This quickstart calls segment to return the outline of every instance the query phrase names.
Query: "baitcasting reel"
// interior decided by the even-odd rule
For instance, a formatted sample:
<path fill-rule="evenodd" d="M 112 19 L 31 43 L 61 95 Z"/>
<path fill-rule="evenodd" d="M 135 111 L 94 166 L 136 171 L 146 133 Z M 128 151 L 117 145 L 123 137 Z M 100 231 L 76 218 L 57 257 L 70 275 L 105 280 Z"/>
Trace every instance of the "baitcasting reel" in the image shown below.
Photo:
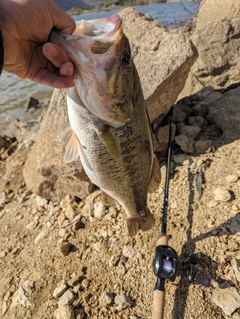
<path fill-rule="evenodd" d="M 157 276 L 157 282 L 155 288 L 157 290 L 162 290 L 163 287 L 161 287 L 166 279 L 171 281 L 175 281 L 176 277 L 180 275 L 183 276 L 188 276 L 188 279 L 193 282 L 208 287 L 210 286 L 210 282 L 209 278 L 205 277 L 196 276 L 195 268 L 192 266 L 197 264 L 197 260 L 194 256 L 188 257 L 186 260 L 182 261 L 173 248 L 167 245 L 159 245 L 156 249 L 152 265 L 154 274 Z"/>

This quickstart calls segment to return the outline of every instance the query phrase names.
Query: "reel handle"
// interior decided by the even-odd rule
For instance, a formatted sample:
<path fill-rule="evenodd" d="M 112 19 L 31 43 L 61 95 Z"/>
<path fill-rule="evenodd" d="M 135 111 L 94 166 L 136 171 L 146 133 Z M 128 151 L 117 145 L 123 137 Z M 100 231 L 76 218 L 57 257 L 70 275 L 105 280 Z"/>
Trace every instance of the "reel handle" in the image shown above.
<path fill-rule="evenodd" d="M 153 306 L 152 319 L 164 319 L 164 315 L 165 299 L 165 289 L 162 290 L 154 290 L 153 297 Z M 156 246 L 163 245 L 168 245 L 168 238 L 166 234 L 161 234 L 160 238 L 158 239 L 157 244 Z"/>

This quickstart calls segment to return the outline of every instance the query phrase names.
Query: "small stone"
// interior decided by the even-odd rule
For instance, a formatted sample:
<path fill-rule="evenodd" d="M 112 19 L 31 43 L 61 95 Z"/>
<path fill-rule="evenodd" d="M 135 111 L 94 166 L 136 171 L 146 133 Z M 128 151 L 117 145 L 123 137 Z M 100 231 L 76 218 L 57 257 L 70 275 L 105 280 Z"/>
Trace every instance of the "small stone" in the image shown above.
<path fill-rule="evenodd" d="M 48 237 L 49 233 L 50 232 L 46 229 L 43 229 L 38 235 L 35 239 L 34 242 L 36 245 L 40 243 L 40 242 Z"/>
<path fill-rule="evenodd" d="M 230 183 L 234 183 L 238 181 L 238 175 L 237 174 L 234 174 L 226 176 L 226 180 Z"/>
<path fill-rule="evenodd" d="M 28 308 L 32 305 L 31 304 L 27 296 L 26 297 L 26 293 L 20 285 L 20 288 L 15 292 L 13 296 L 12 301 L 11 307 L 16 307 L 14 306 L 20 305 L 24 307 Z"/>
<path fill-rule="evenodd" d="M 82 282 L 83 289 L 84 287 L 85 289 L 89 287 L 90 281 L 86 279 L 85 278 Z"/>
<path fill-rule="evenodd" d="M 85 317 L 85 313 L 83 309 L 76 309 L 75 312 L 75 319 L 83 319 Z"/>
<path fill-rule="evenodd" d="M 62 255 L 63 256 L 67 256 L 69 253 L 71 246 L 72 245 L 68 242 L 64 241 L 61 243 L 60 242 L 59 248 Z"/>
<path fill-rule="evenodd" d="M 4 301 L 2 303 L 2 316 L 7 312 L 8 306 L 7 308 L 7 303 L 8 302 Z"/>
<path fill-rule="evenodd" d="M 238 171 L 236 172 L 239 177 L 240 177 L 240 170 L 236 170 Z"/>
<path fill-rule="evenodd" d="M 190 116 L 189 119 L 189 124 L 196 127 L 203 127 L 205 122 L 203 117 L 201 116 Z"/>
<path fill-rule="evenodd" d="M 116 297 L 114 299 L 115 304 L 119 305 L 120 306 L 125 308 L 126 307 L 130 307 L 132 305 L 132 301 L 130 297 L 122 294 L 118 294 L 120 295 L 116 295 Z"/>
<path fill-rule="evenodd" d="M 173 156 L 173 159 L 176 164 L 184 165 L 188 165 L 192 164 L 193 160 L 192 160 L 191 156 L 184 154 L 177 154 Z"/>
<path fill-rule="evenodd" d="M 213 302 L 223 310 L 223 312 L 229 316 L 239 308 L 240 302 L 240 295 L 236 288 L 234 287 L 228 287 L 224 289 L 220 289 L 218 288 L 213 290 L 212 297 Z"/>
<path fill-rule="evenodd" d="M 7 252 L 5 251 L 1 251 L 0 254 L 0 258 L 4 258 L 7 254 Z"/>
<path fill-rule="evenodd" d="M 177 126 L 177 131 L 180 136 L 181 134 L 185 135 L 189 138 L 196 139 L 199 135 L 201 131 L 201 128 L 192 126 L 186 125 L 183 123 L 179 123 Z"/>
<path fill-rule="evenodd" d="M 182 134 L 181 135 L 175 136 L 175 140 L 176 144 L 178 144 L 183 152 L 190 153 L 194 153 L 195 149 L 194 148 L 194 140 L 190 139 L 186 136 Z"/>
<path fill-rule="evenodd" d="M 117 266 L 118 263 L 120 259 L 120 256 L 118 255 L 115 255 L 111 256 L 111 257 L 109 261 L 109 267 L 111 268 Z"/>
<path fill-rule="evenodd" d="M 130 246 L 126 246 L 123 248 L 123 252 L 122 253 L 125 258 L 132 258 L 134 255 L 134 249 Z"/>
<path fill-rule="evenodd" d="M 240 319 L 240 309 L 235 313 L 233 314 L 232 319 Z"/>
<path fill-rule="evenodd" d="M 67 202 L 65 211 L 65 215 L 69 220 L 73 220 L 77 214 L 77 205 L 76 202 L 74 206 L 74 203 L 68 202 Z"/>
<path fill-rule="evenodd" d="M 220 201 L 229 201 L 231 199 L 231 195 L 229 191 L 224 187 L 219 187 L 217 188 L 213 191 L 214 197 L 215 200 Z"/>
<path fill-rule="evenodd" d="M 231 223 L 230 221 L 229 229 L 232 234 L 236 234 L 240 232 L 240 222 L 237 218 L 233 218 L 235 219 L 232 219 Z"/>
<path fill-rule="evenodd" d="M 211 146 L 209 142 L 205 141 L 196 141 L 195 145 L 195 149 L 197 153 L 205 153 Z"/>
<path fill-rule="evenodd" d="M 28 224 L 26 226 L 27 229 L 35 229 L 38 225 L 39 221 L 38 223 L 38 220 L 34 220 L 32 221 Z"/>
<path fill-rule="evenodd" d="M 100 297 L 99 300 L 99 302 L 102 307 L 111 305 L 113 302 L 113 296 L 112 294 L 107 292 L 103 292 Z"/>
<path fill-rule="evenodd" d="M 104 216 L 106 212 L 106 208 L 100 200 L 98 203 L 97 201 L 94 205 L 94 217 L 96 218 L 100 218 Z"/>
<path fill-rule="evenodd" d="M 36 203 L 38 207 L 44 207 L 48 202 L 48 200 L 40 196 L 36 196 Z"/>
<path fill-rule="evenodd" d="M 6 195 L 5 197 L 5 192 L 1 192 L 0 195 L 0 207 L 3 207 L 5 205 Z"/>
<path fill-rule="evenodd" d="M 76 318 L 74 316 L 74 312 L 71 306 L 67 305 L 63 305 L 65 306 L 62 306 L 55 310 L 54 315 L 56 319 L 72 319 Z"/>
<path fill-rule="evenodd" d="M 71 290 L 67 290 L 60 298 L 58 304 L 59 308 L 60 307 L 67 305 L 71 305 L 75 298 L 75 297 Z"/>
<path fill-rule="evenodd" d="M 53 293 L 53 297 L 58 298 L 62 296 L 68 288 L 68 284 L 67 284 L 66 280 L 62 279 L 64 280 L 62 280 L 58 283 L 56 288 L 55 289 Z"/>

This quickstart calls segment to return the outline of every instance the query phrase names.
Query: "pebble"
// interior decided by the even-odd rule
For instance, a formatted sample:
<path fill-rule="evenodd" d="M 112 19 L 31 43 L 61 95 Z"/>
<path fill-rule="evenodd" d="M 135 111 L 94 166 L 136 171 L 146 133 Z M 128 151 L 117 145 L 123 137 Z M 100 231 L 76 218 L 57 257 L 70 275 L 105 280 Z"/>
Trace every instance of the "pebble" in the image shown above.
<path fill-rule="evenodd" d="M 44 207 L 48 202 L 48 200 L 40 196 L 36 196 L 36 203 L 38 207 Z"/>
<path fill-rule="evenodd" d="M 234 183 L 238 181 L 238 175 L 237 174 L 233 174 L 231 175 L 227 175 L 226 178 L 227 182 L 232 183 Z"/>
<path fill-rule="evenodd" d="M 53 297 L 58 298 L 60 298 L 65 292 L 68 288 L 68 284 L 67 284 L 66 280 L 62 279 L 64 280 L 62 280 L 58 283 L 56 288 L 55 289 L 53 293 Z"/>
<path fill-rule="evenodd" d="M 184 154 L 177 154 L 173 156 L 173 159 L 176 164 L 187 165 L 188 165 L 192 164 L 193 160 L 192 160 L 191 156 Z"/>
<path fill-rule="evenodd" d="M 190 139 L 185 135 L 181 134 L 182 135 L 175 136 L 175 140 L 176 144 L 178 144 L 183 152 L 190 153 L 194 153 L 194 140 Z"/>
<path fill-rule="evenodd" d="M 130 297 L 122 294 L 119 294 L 115 296 L 114 300 L 115 304 L 125 308 L 126 307 L 130 307 L 132 304 L 133 303 Z"/>
<path fill-rule="evenodd" d="M 28 224 L 26 226 L 27 229 L 35 229 L 38 225 L 39 224 L 38 220 L 34 220 L 32 221 Z"/>
<path fill-rule="evenodd" d="M 125 258 L 131 258 L 133 257 L 135 253 L 134 254 L 134 249 L 130 246 L 125 246 L 123 249 L 122 253 Z"/>
<path fill-rule="evenodd" d="M 94 204 L 94 216 L 95 218 L 99 218 L 103 217 L 106 213 L 106 208 L 102 202 L 100 201 L 95 203 Z"/>
<path fill-rule="evenodd" d="M 229 201 L 231 199 L 231 195 L 229 191 L 224 187 L 219 187 L 217 188 L 213 191 L 214 197 L 215 200 L 220 201 Z"/>
<path fill-rule="evenodd" d="M 11 307 L 16 307 L 14 306 L 20 305 L 24 307 L 28 308 L 32 305 L 31 304 L 25 292 L 21 286 L 19 288 L 14 294 L 12 298 L 12 302 Z"/>
<path fill-rule="evenodd" d="M 113 302 L 113 294 L 110 293 L 105 291 L 105 292 L 102 293 L 99 299 L 99 302 L 101 306 L 108 306 L 112 304 Z"/>
<path fill-rule="evenodd" d="M 75 202 L 75 206 L 73 203 L 67 202 L 65 211 L 65 215 L 69 220 L 73 220 L 74 218 L 77 214 L 77 206 Z"/>
<path fill-rule="evenodd" d="M 210 147 L 210 143 L 209 143 L 206 141 L 197 141 L 195 144 L 195 149 L 197 153 L 205 153 Z"/>
<path fill-rule="evenodd" d="M 85 316 L 84 310 L 82 309 L 77 309 L 75 312 L 75 319 L 83 319 Z"/>
<path fill-rule="evenodd" d="M 189 119 L 189 124 L 196 127 L 202 127 L 204 126 L 204 122 L 205 122 L 203 117 L 201 116 L 190 116 Z"/>
<path fill-rule="evenodd" d="M 61 307 L 67 305 L 71 305 L 73 302 L 75 298 L 75 297 L 71 290 L 66 290 L 68 291 L 65 291 L 63 295 L 60 298 L 58 302 L 58 306 Z"/>
<path fill-rule="evenodd" d="M 54 317 L 57 319 L 73 319 L 75 318 L 74 313 L 74 312 L 71 306 L 67 305 L 63 305 L 65 306 L 62 306 L 56 309 L 54 313 Z"/>
<path fill-rule="evenodd" d="M 5 197 L 5 192 L 1 192 L 0 195 L 0 207 L 3 207 L 5 205 L 6 195 Z"/>
<path fill-rule="evenodd" d="M 60 254 L 61 252 L 62 256 L 66 256 L 68 255 L 70 251 L 71 245 L 69 242 L 64 241 L 60 243 L 59 246 Z"/>
<path fill-rule="evenodd" d="M 224 289 L 216 288 L 214 289 L 211 297 L 213 302 L 222 309 L 225 314 L 229 316 L 239 308 L 240 302 L 240 295 L 238 291 L 235 287 L 228 287 Z"/>
<path fill-rule="evenodd" d="M 83 289 L 84 287 L 85 289 L 89 287 L 90 281 L 86 279 L 85 278 L 82 282 Z"/>
<path fill-rule="evenodd" d="M 49 234 L 49 231 L 47 229 L 43 229 L 37 236 L 34 241 L 34 242 L 36 245 L 40 243 L 42 240 L 47 238 Z"/>

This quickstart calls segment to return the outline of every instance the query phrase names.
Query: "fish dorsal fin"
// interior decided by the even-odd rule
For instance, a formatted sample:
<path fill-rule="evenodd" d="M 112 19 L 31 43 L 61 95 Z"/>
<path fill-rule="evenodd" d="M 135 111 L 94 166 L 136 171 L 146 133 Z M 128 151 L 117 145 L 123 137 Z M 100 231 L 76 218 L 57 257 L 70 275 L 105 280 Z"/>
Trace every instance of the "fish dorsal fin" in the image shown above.
<path fill-rule="evenodd" d="M 63 160 L 65 163 L 69 163 L 76 159 L 79 155 L 80 157 L 83 165 L 87 166 L 91 171 L 92 169 L 92 168 L 88 160 L 81 144 L 76 134 L 72 129 L 73 128 L 69 127 L 62 133 L 61 140 L 66 144 L 66 148 Z"/>

